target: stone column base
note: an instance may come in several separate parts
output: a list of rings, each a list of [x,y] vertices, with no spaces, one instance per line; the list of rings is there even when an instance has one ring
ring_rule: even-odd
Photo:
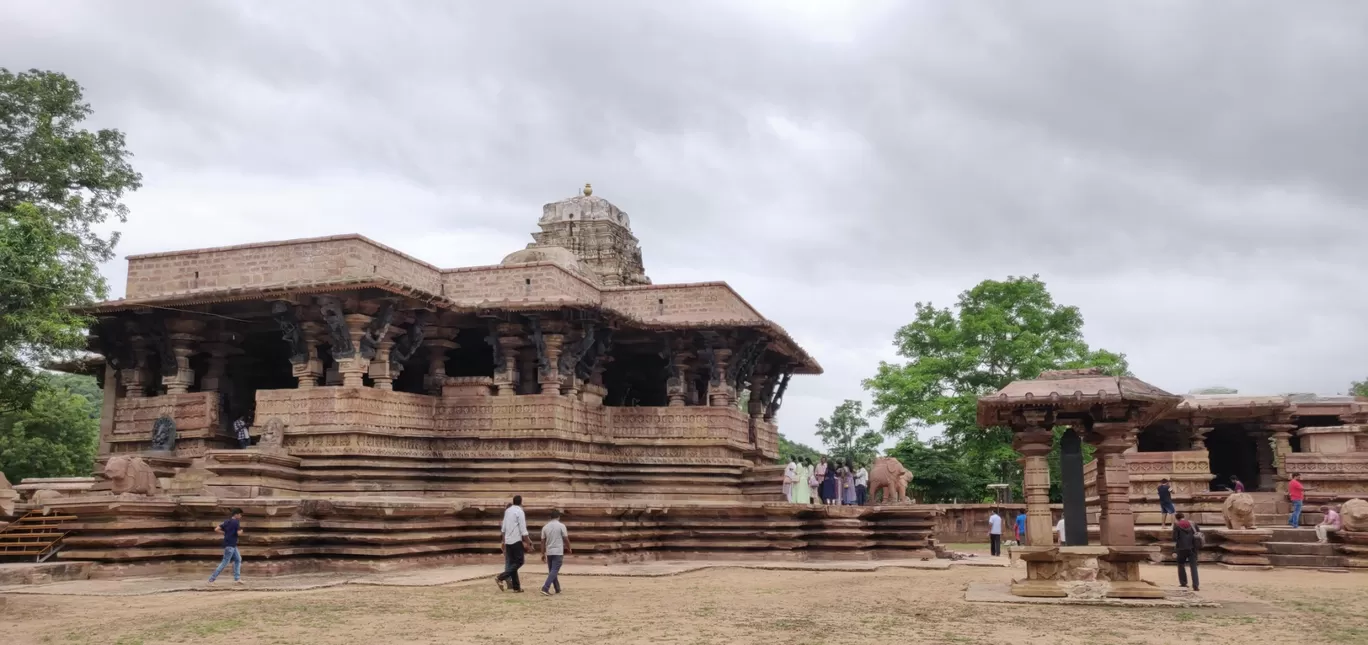
[[[1248,566],[1267,566],[1271,564],[1267,556],[1268,550],[1266,543],[1272,540],[1274,533],[1272,529],[1212,529],[1203,532],[1209,534],[1209,539],[1220,552],[1219,561],[1224,564]]]
[[[1024,561],[1027,568],[1027,579],[1012,581],[1011,594],[1024,597],[1077,598],[1165,598],[1164,590],[1140,578],[1139,564],[1159,552],[1158,547],[1142,546],[1072,546],[1056,547],[1028,546],[1011,548],[1011,555]]]

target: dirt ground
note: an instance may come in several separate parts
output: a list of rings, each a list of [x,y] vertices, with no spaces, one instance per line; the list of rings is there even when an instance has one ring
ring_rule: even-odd
[[[729,644],[754,643],[793,645],[827,643],[914,643],[1079,645],[1083,644],[1368,643],[1368,574],[1303,571],[1231,571],[1212,566],[1202,571],[1204,597],[1224,603],[1219,609],[1111,608],[967,603],[962,594],[970,582],[1004,582],[1021,569],[958,567],[947,570],[883,570],[873,573],[715,569],[662,578],[564,577],[565,594],[555,597],[499,592],[490,580],[440,587],[397,588],[349,586],[302,592],[183,592],[132,597],[35,596],[9,594],[0,601],[0,643],[119,644],[167,643],[310,644],[505,643],[509,642]],[[1174,584],[1172,567],[1147,567],[1146,578],[1168,585]],[[540,583],[539,564],[526,567],[528,588]]]

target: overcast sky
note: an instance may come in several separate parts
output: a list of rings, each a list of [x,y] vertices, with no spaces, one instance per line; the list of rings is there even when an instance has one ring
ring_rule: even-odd
[[[654,282],[726,280],[764,314],[787,328],[827,369],[825,376],[796,378],[779,421],[787,436],[814,444],[813,424],[844,398],[865,398],[859,382],[892,355],[892,332],[912,319],[917,300],[945,305],[982,279],[1039,273],[1059,301],[1081,307],[1090,344],[1127,353],[1135,374],[1173,392],[1221,384],[1248,393],[1343,392],[1368,364],[1368,2],[1157,0],[1142,2],[954,1],[572,2],[85,2],[0,0],[0,67],[61,70],[85,85],[98,125],[122,128],[145,180],[122,232],[121,255],[356,231],[441,267],[490,264],[528,243],[542,204],[574,195],[585,182],[630,214]],[[123,293],[123,260],[105,267],[116,296]]]

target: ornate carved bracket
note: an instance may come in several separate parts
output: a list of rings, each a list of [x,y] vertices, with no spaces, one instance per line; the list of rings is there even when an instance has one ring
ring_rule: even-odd
[[[557,368],[563,377],[568,377],[576,370],[585,357],[595,345],[596,325],[592,322],[585,322],[583,333],[578,341],[560,355]]]
[[[373,360],[377,352],[379,343],[383,341],[390,328],[394,314],[394,301],[384,299],[379,310],[369,323],[366,330],[360,340],[360,354],[364,360]]]
[[[110,365],[116,369],[130,368],[134,366],[131,340],[126,330],[124,320],[112,316],[98,318],[96,333],[99,340],[99,346]]]
[[[422,345],[425,338],[425,327],[432,312],[425,310],[417,310],[414,315],[414,320],[405,329],[405,333],[396,343],[390,352],[390,361],[391,369],[397,373],[403,369],[403,363],[410,359]]]
[[[499,321],[498,317],[487,316],[488,334],[484,339],[490,347],[492,355],[493,367],[493,372],[496,377],[507,371],[499,339],[498,327]]]
[[[322,316],[329,330],[331,353],[334,359],[349,359],[355,356],[355,349],[350,336],[341,300],[334,296],[318,296],[316,299]]]
[[[793,372],[792,366],[784,366],[781,370],[777,387],[774,392],[772,397],[767,403],[764,415],[766,419],[771,419],[777,416]]]
[[[159,360],[159,371],[162,377],[172,377],[177,375],[178,367],[170,336],[165,323],[165,319],[157,314],[148,314],[143,316],[146,323],[147,334],[149,345],[156,349]]]
[[[305,340],[303,330],[298,320],[293,302],[285,301],[275,301],[271,307],[271,314],[281,331],[283,339],[290,348],[290,362],[298,364],[308,360],[308,346]]]
[[[738,351],[737,355],[728,367],[727,374],[727,383],[740,391],[750,381],[760,357],[768,346],[768,339],[762,336],[746,342]]]
[[[598,333],[595,341],[587,352],[576,365],[576,375],[581,379],[586,381],[591,378],[595,369],[599,367],[612,348],[613,344],[613,330],[610,328]]]
[[[538,364],[538,373],[544,373],[550,370],[549,358],[547,352],[546,343],[542,328],[540,316],[536,315],[527,315],[526,317],[532,330],[530,335],[535,348]]]

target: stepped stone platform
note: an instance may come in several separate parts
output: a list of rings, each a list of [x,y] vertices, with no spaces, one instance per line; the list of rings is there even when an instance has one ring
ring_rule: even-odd
[[[90,576],[156,575],[184,571],[200,571],[222,556],[221,539],[212,529],[232,506],[244,509],[242,549],[245,576],[324,571],[375,572],[427,566],[499,562],[499,524],[506,504],[501,500],[374,497],[273,499],[233,499],[124,495],[72,497],[50,502],[44,509],[79,516],[57,560],[93,562]],[[658,502],[591,500],[527,501],[524,506],[533,535],[556,508],[570,528],[577,562],[614,563],[666,560],[718,560],[782,562],[859,561],[935,558],[931,539],[937,508],[918,506],[830,507],[758,502]]]

